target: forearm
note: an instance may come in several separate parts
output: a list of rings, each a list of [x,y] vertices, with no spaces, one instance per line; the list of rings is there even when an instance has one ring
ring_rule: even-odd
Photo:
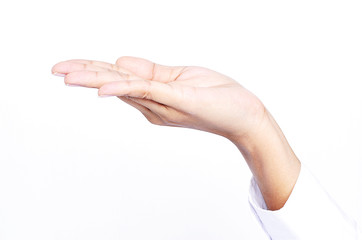
[[[282,208],[290,195],[299,175],[300,169],[300,162],[295,155],[278,125],[270,114],[270,113],[266,111],[265,116],[257,131],[250,135],[239,137],[234,139],[230,139],[238,148],[243,155],[256,180],[269,210],[276,210]]]

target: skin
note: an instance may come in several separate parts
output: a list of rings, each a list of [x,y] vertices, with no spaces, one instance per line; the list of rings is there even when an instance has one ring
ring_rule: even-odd
[[[226,76],[206,68],[190,66],[168,66],[160,65],[144,59],[132,57],[121,57],[113,64],[97,61],[76,59],[60,62],[54,65],[52,69],[53,74],[63,77],[66,84],[94,88],[98,88],[98,96],[115,96],[140,111],[151,123],[159,125],[190,128],[210,132],[227,138],[238,147],[255,178],[269,210],[277,210],[282,208],[290,195],[297,180],[300,170],[300,162],[295,155],[278,125],[260,100],[236,81]]]

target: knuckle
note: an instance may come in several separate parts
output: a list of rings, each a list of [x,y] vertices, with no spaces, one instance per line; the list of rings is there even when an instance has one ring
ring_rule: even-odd
[[[174,111],[168,111],[166,115],[163,116],[164,121],[169,125],[178,125],[182,122],[182,118],[178,112]]]
[[[180,67],[178,71],[176,77],[175,75],[174,81],[176,81],[188,68],[188,66],[182,66],[184,67]]]
[[[170,112],[168,107],[164,105],[161,105],[161,103],[158,109],[157,108],[158,115],[159,115],[163,118],[167,118],[169,114],[169,112]]]
[[[145,99],[151,99],[152,101],[152,83],[149,81],[145,81],[144,84],[145,84],[144,88],[144,92],[142,98]]]
[[[83,71],[86,71],[88,69],[88,65],[85,63],[81,63],[81,67]]]
[[[117,77],[122,79],[123,80],[129,80],[130,78],[129,74],[119,71],[114,72],[116,73]]]
[[[156,63],[152,63],[152,65],[151,78],[149,79],[153,80],[157,77],[154,75],[156,75],[156,71],[157,65]]]
[[[118,65],[114,64],[110,64],[110,66],[111,70],[116,71],[120,71],[120,67]]]

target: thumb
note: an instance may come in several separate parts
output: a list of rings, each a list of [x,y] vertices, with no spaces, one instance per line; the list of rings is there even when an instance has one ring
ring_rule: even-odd
[[[182,99],[180,91],[167,84],[155,81],[145,80],[127,80],[125,81],[119,81],[107,83],[105,84],[99,89],[98,94],[100,96],[126,96],[130,97],[147,99],[152,100],[161,104],[176,108],[182,105]]]

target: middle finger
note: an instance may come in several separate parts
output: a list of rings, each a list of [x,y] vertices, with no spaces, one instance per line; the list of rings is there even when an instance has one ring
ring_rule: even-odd
[[[117,81],[127,80],[131,77],[128,74],[115,71],[75,71],[77,72],[72,72],[66,75],[64,79],[65,84],[69,85],[73,85],[86,87],[93,88],[99,88],[105,84],[110,82]]]

